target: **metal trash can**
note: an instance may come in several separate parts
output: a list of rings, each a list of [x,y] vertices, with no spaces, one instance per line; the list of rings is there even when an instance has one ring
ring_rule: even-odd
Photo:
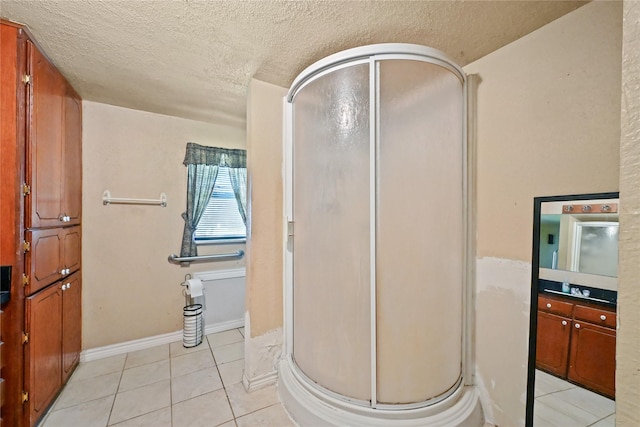
[[[183,311],[183,345],[185,348],[189,348],[197,346],[202,343],[204,331],[204,326],[203,309],[202,304],[192,304],[184,306]]]

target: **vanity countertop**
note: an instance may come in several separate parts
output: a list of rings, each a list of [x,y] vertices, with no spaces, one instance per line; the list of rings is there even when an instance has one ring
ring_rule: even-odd
[[[585,301],[591,303],[607,306],[615,309],[617,304],[617,291],[608,290],[590,287],[580,285],[570,284],[570,288],[578,288],[582,294],[585,290],[589,292],[589,296],[585,296],[581,294],[575,294],[564,292],[562,290],[562,283],[558,282],[541,279],[538,280],[538,292],[541,293],[554,295],[558,295],[578,301]]]

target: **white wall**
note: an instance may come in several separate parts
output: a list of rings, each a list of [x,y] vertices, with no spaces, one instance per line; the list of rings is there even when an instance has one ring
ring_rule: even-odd
[[[245,130],[83,101],[83,250],[82,254],[83,302],[83,350],[175,331],[181,329],[183,299],[180,285],[187,273],[244,266],[244,260],[197,264],[187,268],[168,263],[167,258],[171,253],[179,253],[184,223],[180,215],[186,209],[186,167],[182,165],[187,142],[230,148],[245,148]],[[108,189],[113,197],[140,198],[158,198],[163,191],[168,197],[168,207],[118,205],[102,206],[102,193]],[[233,251],[245,245],[205,247],[200,254]]]
[[[476,338],[477,375],[493,403],[488,411],[489,419],[501,426],[524,425],[528,347],[533,204],[533,197],[618,190],[620,123],[620,90],[622,17],[621,2],[592,2],[501,49],[465,67],[465,72],[478,74],[480,79],[477,95],[477,239]]]

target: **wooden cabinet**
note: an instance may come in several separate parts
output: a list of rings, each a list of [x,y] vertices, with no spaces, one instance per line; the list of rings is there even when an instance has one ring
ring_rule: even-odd
[[[64,180],[61,213],[67,217],[65,223],[69,225],[74,224],[80,224],[81,220],[82,204],[82,107],[80,98],[70,85],[66,86],[64,117],[64,141],[63,172]]]
[[[24,326],[24,290],[21,283],[23,253],[19,250],[23,239],[23,224],[24,200],[21,187],[24,182],[25,157],[25,101],[26,89],[20,79],[26,73],[25,48],[25,34],[18,26],[0,21],[0,156],[1,160],[0,175],[0,265],[12,267],[11,299],[2,306],[2,361],[4,365],[1,375],[4,381],[4,404],[1,409],[1,415],[4,426],[22,426],[22,405],[20,399],[23,388],[23,348],[20,340]]]
[[[81,301],[82,291],[80,273],[72,274],[68,279],[63,280],[63,301],[61,322],[62,324],[62,382],[65,383],[79,362],[81,347],[81,322],[82,318]]]
[[[2,426],[2,409],[4,405],[4,399],[5,395],[4,386],[4,379],[0,376],[0,427]],[[0,372],[1,372],[4,366],[2,362],[2,349],[3,345],[2,336],[0,332]],[[3,312],[0,309],[0,331],[2,330],[2,316]]]
[[[25,234],[28,250],[25,254],[25,269],[28,279],[28,283],[25,287],[25,295],[30,295],[52,283],[63,278],[80,269],[81,261],[81,230],[80,225],[66,228],[43,229],[27,230]]]
[[[68,379],[79,360],[81,337],[80,325],[81,315],[81,284],[80,273],[76,272],[65,279],[54,284],[26,299],[26,308],[28,341],[25,347],[25,358],[28,362],[29,368],[26,372],[25,379],[29,392],[28,401],[30,424],[35,424],[56,396],[61,387]]]
[[[58,226],[62,224],[62,198],[63,168],[62,155],[63,143],[62,138],[63,110],[65,91],[64,81],[62,77],[48,60],[29,40],[27,46],[28,65],[27,69],[31,79],[28,88],[28,102],[30,106],[27,111],[28,131],[26,183],[30,186],[30,195],[27,199],[26,228],[32,228]]]
[[[567,373],[567,364],[569,353],[569,348],[572,319],[540,311],[537,316],[538,328],[537,332],[536,361],[537,367],[561,377],[566,377]]]
[[[27,45],[28,64],[27,69],[30,75],[30,83],[28,87],[28,105],[27,120],[28,124],[27,147],[27,162],[26,183],[29,187],[25,223],[26,228],[57,227],[80,223],[81,205],[81,105],[78,97],[62,76],[36,47],[28,40]]]
[[[55,397],[62,384],[62,323],[60,322],[62,310],[62,291],[61,286],[52,286],[26,299],[26,310],[28,342],[25,348],[25,363],[27,367],[25,374],[25,382],[29,393],[28,408],[28,414],[31,425],[41,416]]]
[[[612,327],[615,323],[615,313],[586,307],[575,306],[575,320],[572,330],[572,336],[570,356],[570,363],[568,371],[568,379],[614,399],[615,393],[615,360],[616,332]],[[600,325],[595,324],[597,321]]]
[[[536,367],[611,398],[615,398],[615,381],[616,313],[611,308],[584,303],[577,303],[567,298],[540,295],[538,299],[538,306],[536,348]]]
[[[13,427],[34,426],[39,420],[78,364],[81,345],[81,269],[82,101],[63,76],[53,65],[22,26],[1,20],[1,112],[0,116],[2,167],[0,192],[2,208],[2,263],[12,265],[14,273],[11,300],[3,307],[2,337],[6,338],[2,353],[5,404],[1,415],[4,423]],[[29,341],[22,345],[23,332],[29,335]]]

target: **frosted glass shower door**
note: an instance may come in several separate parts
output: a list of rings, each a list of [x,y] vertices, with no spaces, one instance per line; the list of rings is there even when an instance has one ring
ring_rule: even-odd
[[[464,118],[462,82],[449,70],[436,64],[419,61],[394,59],[379,62],[379,125],[377,175],[376,275],[377,309],[377,395],[379,403],[394,404],[408,404],[422,402],[444,394],[457,383],[461,375],[462,351],[462,305],[464,240],[463,189],[463,126]]]
[[[293,105],[293,216],[294,226],[293,251],[293,359],[304,374],[323,387],[352,399],[367,401],[371,398],[370,264],[369,95],[369,64],[363,63],[344,67],[313,80],[300,90]]]

